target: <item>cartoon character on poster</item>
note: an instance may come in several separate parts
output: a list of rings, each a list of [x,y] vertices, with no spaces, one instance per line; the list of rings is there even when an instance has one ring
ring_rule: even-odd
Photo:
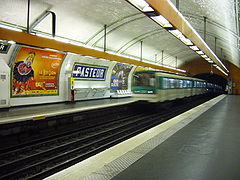
[[[111,81],[111,89],[112,91],[121,90],[127,90],[128,88],[128,77],[131,70],[133,66],[125,64],[119,63],[117,63],[114,67],[112,72]]]
[[[33,52],[29,52],[28,56],[25,60],[17,62],[14,64],[13,73],[13,94],[16,94],[23,93],[27,90],[30,90],[35,88],[34,75],[34,71],[32,68],[32,66],[36,53],[32,51]]]

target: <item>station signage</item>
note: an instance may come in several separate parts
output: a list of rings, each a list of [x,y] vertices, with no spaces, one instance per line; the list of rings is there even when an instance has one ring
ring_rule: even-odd
[[[106,79],[106,75],[108,68],[109,67],[103,66],[97,66],[88,64],[76,63],[75,62],[73,69],[72,77],[76,79],[83,80],[91,80],[104,81]]]
[[[0,53],[5,54],[7,54],[9,49],[11,45],[11,44],[6,42],[0,41]]]

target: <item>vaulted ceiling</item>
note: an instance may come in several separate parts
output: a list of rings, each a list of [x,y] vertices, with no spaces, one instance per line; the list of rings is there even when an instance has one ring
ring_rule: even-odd
[[[56,38],[69,42],[85,46],[102,50],[104,47],[104,33],[106,33],[106,45],[107,51],[131,57],[138,58],[142,55],[143,60],[153,62],[162,63],[169,66],[179,66],[184,63],[200,57],[196,53],[143,14],[125,0],[67,0],[63,1],[55,0],[30,0],[30,25],[34,24],[47,10],[56,13]],[[239,36],[238,13],[238,0],[171,0],[172,2],[195,29],[204,39],[204,16],[206,24],[206,42],[219,58],[227,60],[233,63],[239,67]],[[26,30],[27,24],[27,8],[28,0],[1,0],[0,13],[0,24],[17,27]],[[47,35],[51,36],[52,30],[52,18],[49,14],[34,28],[32,32],[41,35]]]

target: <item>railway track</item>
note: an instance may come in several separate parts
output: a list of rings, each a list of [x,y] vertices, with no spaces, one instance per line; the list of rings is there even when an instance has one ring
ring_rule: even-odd
[[[152,111],[149,113],[145,113],[137,111],[121,116],[117,116],[115,119],[107,120],[101,123],[95,124],[84,129],[80,128],[60,134],[40,139],[1,150],[0,159],[0,173],[1,171],[0,179],[41,179],[72,165],[85,159],[101,151],[127,139],[177,115],[207,100],[208,99],[201,99],[197,101],[188,101],[183,104],[181,101],[176,103],[171,109],[171,111],[167,109],[160,111]]]

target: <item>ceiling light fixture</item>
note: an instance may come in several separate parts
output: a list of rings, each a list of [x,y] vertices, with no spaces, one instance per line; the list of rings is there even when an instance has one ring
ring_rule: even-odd
[[[183,37],[181,37],[180,40],[185,44],[189,46],[193,45],[192,41],[190,39]]]
[[[149,4],[144,0],[128,0],[130,3],[140,10],[144,12],[153,12],[154,10],[155,9],[151,8]]]
[[[70,43],[68,39],[58,37],[54,37],[54,40],[65,43]]]
[[[178,38],[180,38],[184,35],[177,29],[173,30],[169,30],[169,32],[173,35]]]
[[[21,32],[22,32],[22,30],[16,27],[7,26],[7,25],[0,24],[0,28],[3,28],[16,31]]]
[[[198,53],[200,55],[204,55],[204,52],[202,51],[196,51],[196,53]]]
[[[158,16],[151,16],[152,19],[163,27],[169,28],[174,26],[172,26],[172,25],[164,16],[160,15]]]
[[[227,76],[229,75],[218,66],[215,67],[225,75]]]
[[[192,50],[197,51],[200,49],[196,46],[189,46]]]
[[[178,29],[174,29],[176,30],[169,30],[170,33],[179,39],[185,44],[189,46],[193,45],[192,41],[184,36]]]
[[[50,35],[40,33],[36,33],[36,35],[44,38],[52,39],[54,38]]]

